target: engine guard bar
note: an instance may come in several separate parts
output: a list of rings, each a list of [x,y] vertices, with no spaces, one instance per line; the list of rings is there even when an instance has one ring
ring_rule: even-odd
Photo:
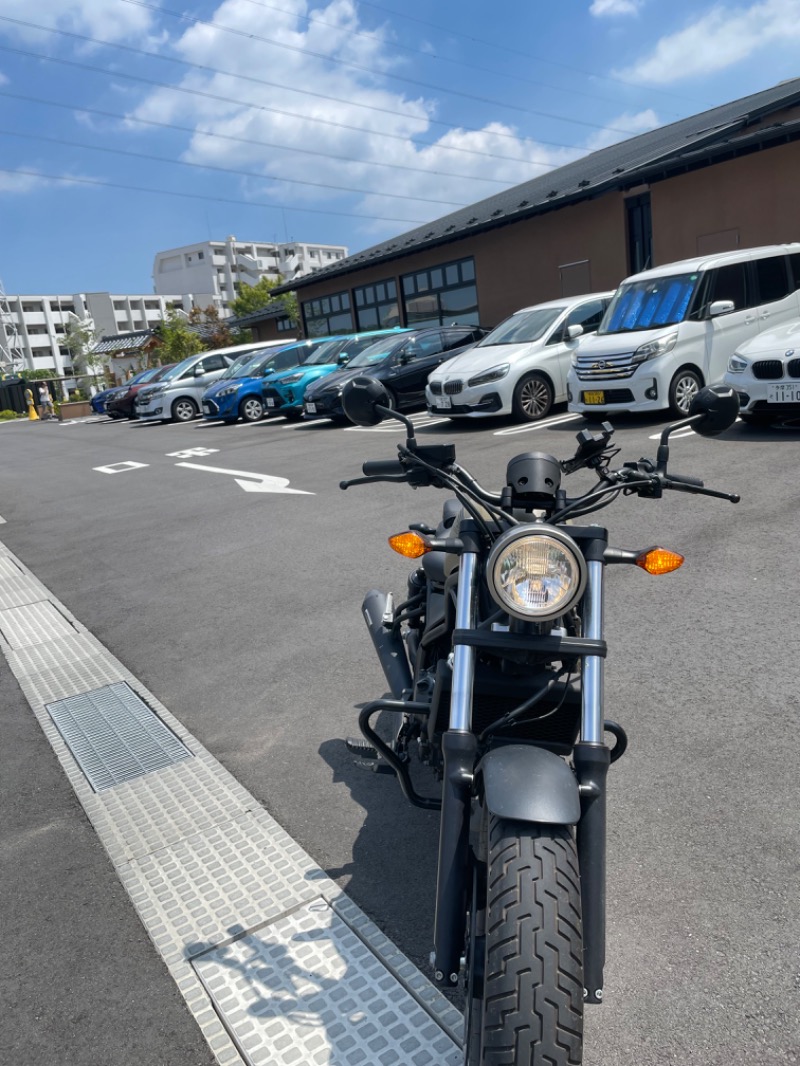
[[[411,780],[407,764],[396,754],[376,732],[370,724],[370,718],[381,710],[411,714],[428,715],[430,711],[430,705],[426,703],[387,699],[380,699],[365,705],[360,712],[358,722],[361,733],[376,749],[395,773],[405,798],[414,806],[428,810],[441,810],[441,800],[429,797],[421,796],[415,789]]]

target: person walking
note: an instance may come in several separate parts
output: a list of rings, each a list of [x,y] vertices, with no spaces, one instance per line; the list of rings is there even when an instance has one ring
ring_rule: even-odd
[[[54,404],[48,388],[46,384],[42,384],[39,388],[39,393],[40,415],[44,420],[55,416]]]

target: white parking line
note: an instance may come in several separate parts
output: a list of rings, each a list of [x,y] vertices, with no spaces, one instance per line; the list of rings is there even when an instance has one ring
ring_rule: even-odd
[[[581,414],[568,414],[566,415],[556,416],[539,422],[512,427],[497,431],[493,434],[497,436],[513,435],[524,433],[570,422],[582,418]]]

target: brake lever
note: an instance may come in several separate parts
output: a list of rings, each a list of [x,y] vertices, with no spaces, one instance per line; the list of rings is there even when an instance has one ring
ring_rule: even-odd
[[[732,494],[706,488],[673,481],[667,476],[661,479],[664,488],[667,488],[673,491],[678,491],[707,496],[723,499],[735,504],[741,502],[741,496],[738,494]]]

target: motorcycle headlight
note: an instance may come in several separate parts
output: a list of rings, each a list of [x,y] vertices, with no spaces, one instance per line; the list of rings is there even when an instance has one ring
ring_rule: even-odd
[[[677,340],[677,331],[648,342],[647,342],[635,350],[633,354],[633,362],[639,363],[668,353],[673,349]]]
[[[585,587],[587,573],[585,561],[575,542],[561,530],[552,526],[518,526],[501,536],[493,547],[487,562],[486,574],[489,590],[496,603],[509,614],[521,620],[544,621],[561,617],[579,600]]]

